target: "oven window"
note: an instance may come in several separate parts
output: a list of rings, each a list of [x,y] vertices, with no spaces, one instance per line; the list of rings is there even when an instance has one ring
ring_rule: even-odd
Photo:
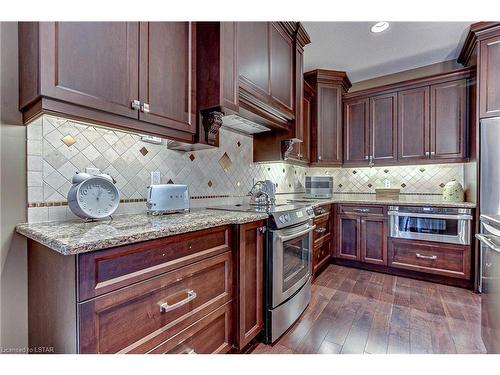
[[[419,233],[430,234],[456,236],[458,235],[458,219],[419,218],[421,217],[401,216],[399,219],[399,230],[403,232]]]
[[[283,242],[283,292],[285,292],[292,287],[309,273],[309,235]]]

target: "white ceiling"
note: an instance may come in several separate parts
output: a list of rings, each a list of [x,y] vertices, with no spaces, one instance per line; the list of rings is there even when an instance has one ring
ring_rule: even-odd
[[[346,71],[351,81],[355,82],[457,58],[471,22],[390,22],[390,27],[386,31],[376,34],[370,32],[370,27],[376,22],[303,22],[304,26],[311,39],[311,43],[306,46],[304,54],[305,70],[309,70],[319,68]]]

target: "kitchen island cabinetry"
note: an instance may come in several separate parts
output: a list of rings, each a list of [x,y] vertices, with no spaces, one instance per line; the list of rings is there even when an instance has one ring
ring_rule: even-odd
[[[262,310],[263,220],[236,225],[227,225],[126,245],[71,255],[63,255],[33,240],[29,241],[28,259],[29,309],[29,347],[52,347],[56,353],[222,353],[240,349],[250,342],[263,328]]]

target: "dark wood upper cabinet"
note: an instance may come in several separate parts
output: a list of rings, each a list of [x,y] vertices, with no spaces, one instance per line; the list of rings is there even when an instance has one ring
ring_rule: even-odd
[[[238,58],[239,78],[244,85],[268,95],[271,93],[270,86],[270,36],[270,22],[240,22],[238,25]]]
[[[347,91],[351,84],[345,72],[341,72],[328,70],[316,70],[305,73],[305,79],[312,86],[314,93],[312,104],[311,129],[311,161],[313,165],[330,166],[338,166],[342,165],[342,95]]]
[[[20,22],[19,27],[20,51],[20,108],[24,109],[40,96],[45,96],[82,106],[137,119],[137,112],[131,108],[132,100],[138,99],[138,66],[139,22],[56,22],[24,23]]]
[[[235,226],[234,231],[237,242],[237,249],[234,262],[236,267],[235,277],[236,295],[235,328],[236,335],[235,340],[235,344],[238,349],[245,347],[263,328],[263,257],[263,221],[259,221],[251,223]]]
[[[365,98],[344,103],[344,165],[359,165],[368,164],[369,156],[369,101],[367,98]]]
[[[26,123],[43,112],[57,113],[63,116],[80,119],[126,130],[152,134],[192,143],[195,130],[196,86],[194,25],[186,22],[155,22],[149,23],[127,22],[35,22],[19,24],[20,64],[20,108]]]
[[[431,111],[430,126],[430,159],[448,159],[453,158],[462,159],[466,159],[467,121],[467,80],[466,79],[433,85],[430,88]]]
[[[385,164],[397,162],[397,93],[391,93],[372,97],[369,102],[370,113],[369,140],[370,150],[369,155],[373,164],[376,165],[380,163]]]
[[[398,92],[398,157],[399,161],[416,161],[428,159],[429,154],[429,107],[430,103],[429,98],[429,87],[426,86],[413,89],[405,90]]]
[[[480,98],[480,118],[500,116],[500,35],[495,36],[481,41],[479,45],[479,64],[478,68],[479,74]],[[500,30],[496,32],[499,34]]]
[[[140,120],[183,131],[194,133],[196,122],[196,62],[195,58],[196,44],[196,31],[195,24],[190,22],[142,22],[140,26],[140,66],[139,71],[140,75],[139,98],[142,106],[138,116]]]
[[[292,111],[294,102],[293,98],[294,90],[293,86],[294,82],[294,69],[295,50],[292,38],[283,31],[279,26],[271,23],[270,34],[270,76],[271,96],[286,108]]]

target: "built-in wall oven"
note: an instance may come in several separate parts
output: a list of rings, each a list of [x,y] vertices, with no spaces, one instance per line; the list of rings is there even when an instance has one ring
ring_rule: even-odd
[[[471,209],[447,207],[418,207],[390,206],[388,213],[389,217],[390,237],[440,242],[469,245],[471,240],[471,222],[472,218]]]
[[[265,276],[265,343],[271,343],[277,340],[300,316],[310,302],[311,294],[311,268],[314,225],[312,219],[314,215],[312,208],[306,207],[269,216],[268,231],[266,251]]]

